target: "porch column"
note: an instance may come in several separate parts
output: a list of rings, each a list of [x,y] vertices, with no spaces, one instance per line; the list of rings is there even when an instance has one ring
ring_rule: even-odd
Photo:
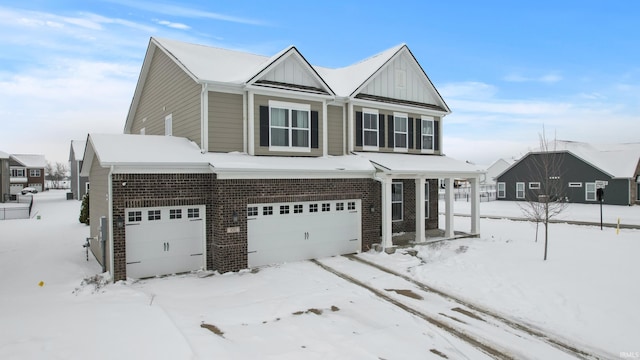
[[[480,232],[480,199],[479,182],[479,178],[469,178],[471,189],[471,228],[470,230],[471,234],[478,235]]]
[[[392,238],[392,205],[391,201],[392,197],[392,179],[384,177],[382,182],[381,191],[382,203],[381,205],[382,209],[381,213],[382,231],[382,247],[384,248],[393,247]]]
[[[446,178],[445,181],[445,232],[444,236],[451,239],[454,235],[454,227],[453,229],[454,221],[453,205],[454,201],[454,178]]]
[[[425,178],[419,178],[415,180],[416,191],[415,189],[416,197],[416,219],[415,223],[416,229],[415,231],[416,235],[415,241],[418,243],[424,242],[426,240],[425,235]]]

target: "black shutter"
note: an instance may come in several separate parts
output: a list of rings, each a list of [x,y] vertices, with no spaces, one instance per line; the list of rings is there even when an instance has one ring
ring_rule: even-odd
[[[311,111],[311,148],[313,148],[317,149],[319,146],[318,142],[319,138],[318,129],[318,111]]]
[[[362,112],[356,112],[355,131],[356,132],[355,137],[356,137],[355,141],[356,141],[355,145],[360,147],[363,146],[363,116]]]
[[[421,118],[416,118],[415,121],[416,126],[415,127],[416,131],[415,132],[415,149],[420,150],[422,147],[422,129]]]
[[[260,146],[264,146],[269,147],[269,130],[270,126],[269,121],[269,106],[260,106],[259,114],[260,120]]]
[[[394,125],[393,123],[394,119],[393,115],[389,115],[387,116],[388,120],[388,147],[393,149],[394,145]]]
[[[440,143],[439,134],[440,136],[439,129],[439,121],[434,121],[434,151],[439,151],[440,149]]]
[[[413,132],[414,128],[413,124],[414,126],[413,118],[408,118],[408,149],[412,149],[413,147],[413,139],[414,134]]]
[[[378,127],[379,135],[379,147],[385,147],[385,127],[384,114],[379,114],[379,129]]]

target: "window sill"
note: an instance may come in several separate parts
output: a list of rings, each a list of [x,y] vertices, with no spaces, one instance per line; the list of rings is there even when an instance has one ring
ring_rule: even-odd
[[[421,153],[424,154],[434,154],[435,152],[434,150],[430,149],[421,149]]]
[[[404,153],[408,152],[408,148],[395,148],[395,146],[393,151],[396,152],[404,152]]]
[[[279,152],[304,152],[308,153],[312,151],[310,147],[294,147],[274,146],[270,146],[268,151]]]
[[[379,151],[379,147],[377,146],[363,146],[362,149],[364,151]]]

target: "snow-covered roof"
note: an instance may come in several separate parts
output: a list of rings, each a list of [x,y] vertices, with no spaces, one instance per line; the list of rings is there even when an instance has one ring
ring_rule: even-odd
[[[325,177],[329,176],[342,177],[369,177],[376,171],[369,161],[357,156],[297,157],[267,156],[252,156],[245,153],[202,153],[198,145],[183,137],[121,134],[89,134],[81,175],[88,176],[94,158],[94,154],[101,167],[114,166],[114,172],[145,172],[151,169],[155,171],[174,171],[179,170],[189,172],[196,170],[200,172],[210,172],[229,177],[250,176],[264,178],[287,177]]]
[[[320,174],[324,177],[333,174],[340,176],[348,174],[366,177],[373,175],[375,169],[369,161],[361,157],[353,155],[339,156],[313,157],[255,156],[244,153],[208,153],[205,154],[212,166],[214,172],[220,175],[225,174],[237,174],[250,172],[260,177],[270,172],[269,178],[279,174],[283,175],[295,173],[297,178],[304,177],[315,177]]]
[[[74,160],[79,161],[83,159],[84,152],[86,144],[86,141],[82,140],[71,140],[71,147],[73,152]]]
[[[10,158],[10,155],[9,154],[2,151],[0,151],[0,159],[6,159]]]
[[[592,144],[581,142],[559,140],[555,140],[547,146],[548,151],[552,152],[567,151],[586,162],[615,178],[633,178],[640,158],[640,143],[614,144]],[[541,147],[531,152],[537,153],[541,152]]]
[[[425,174],[429,176],[440,177],[450,176],[459,177],[478,177],[485,172],[480,167],[445,156],[435,155],[404,154],[392,153],[357,152],[356,154],[372,162],[378,169],[388,173],[401,175],[406,174]]]
[[[184,169],[209,168],[209,163],[201,153],[198,145],[185,138],[169,136],[148,135],[114,134],[89,134],[88,139],[89,146],[87,146],[83,157],[85,160],[82,167],[81,176],[88,176],[95,155],[101,167],[118,166],[121,171],[127,168],[141,169],[146,168]]]
[[[44,155],[30,154],[11,154],[10,157],[24,166],[28,168],[45,168],[47,165],[47,163]]]

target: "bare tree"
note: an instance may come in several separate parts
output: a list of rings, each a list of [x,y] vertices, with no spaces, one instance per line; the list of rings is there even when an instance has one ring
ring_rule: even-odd
[[[527,166],[530,178],[530,183],[538,183],[537,188],[529,186],[528,193],[526,188],[525,202],[518,203],[525,217],[531,221],[536,223],[536,243],[538,238],[538,227],[541,222],[544,226],[545,230],[544,242],[544,260],[547,260],[548,250],[548,231],[550,220],[556,217],[566,209],[568,205],[567,199],[565,195],[566,191],[563,162],[566,153],[557,148],[557,141],[549,142],[543,127],[543,132],[539,136],[540,147],[539,151],[531,152],[528,156]]]
[[[65,179],[68,171],[68,168],[66,164],[58,162],[56,162],[54,167],[50,162],[47,162],[46,169],[45,167],[47,179],[51,181],[51,187],[55,189],[60,188],[60,182]]]

